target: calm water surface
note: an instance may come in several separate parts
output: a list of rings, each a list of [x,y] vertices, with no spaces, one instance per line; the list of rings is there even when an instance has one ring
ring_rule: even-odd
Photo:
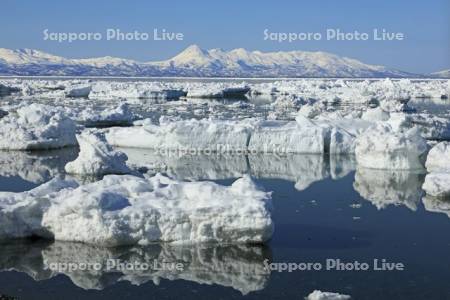
[[[272,192],[275,233],[268,245],[234,246],[203,245],[179,247],[165,245],[111,249],[72,243],[41,241],[15,241],[0,244],[0,295],[6,295],[16,299],[268,299],[302,299],[315,289],[338,292],[351,295],[355,299],[450,299],[450,201],[432,199],[425,196],[421,188],[425,175],[410,172],[378,171],[357,168],[353,157],[324,157],[315,155],[195,156],[170,157],[154,153],[149,150],[121,149],[128,154],[131,165],[146,166],[150,172],[161,172],[181,180],[211,180],[227,185],[244,174],[250,174],[261,187]],[[0,151],[0,191],[19,192],[29,190],[58,176],[64,176],[64,165],[77,157],[77,148],[54,151],[28,152]],[[269,106],[270,99],[257,98],[247,102],[240,99],[222,101],[200,100],[161,102],[139,100],[130,107],[143,117],[150,117],[156,121],[161,115],[185,118],[209,116],[223,118],[266,117],[274,109]],[[78,262],[103,263],[109,258],[118,259],[128,262],[150,262],[157,261],[182,262],[185,267],[183,271],[156,272],[110,271],[73,271],[53,272],[47,268],[49,263]],[[338,259],[342,262],[366,262],[372,266],[374,259],[403,263],[405,271],[374,271],[372,267],[367,271],[317,271],[269,272],[264,267],[264,262],[295,263],[321,263],[324,267],[327,259]],[[448,100],[413,99],[410,104],[419,111],[448,116],[450,105]],[[80,108],[80,100],[66,100],[62,103],[46,99],[35,99],[39,102]],[[99,110],[117,104],[110,101],[89,103]],[[278,117],[289,119],[296,108],[278,112]],[[16,100],[4,97],[3,102],[13,104]]]
[[[259,185],[273,194],[275,232],[272,240],[266,246],[224,246],[204,245],[180,247],[160,245],[144,248],[130,248],[108,249],[73,243],[34,241],[19,241],[2,244],[0,250],[0,293],[21,299],[171,299],[177,298],[190,299],[270,299],[303,298],[315,289],[339,292],[352,295],[354,299],[450,299],[450,255],[450,203],[425,197],[421,189],[423,174],[356,169],[353,157],[333,157],[329,159],[314,155],[227,157],[218,156],[169,158],[158,155],[148,150],[123,149],[130,157],[130,161],[165,166],[159,170],[173,177],[188,180],[211,180],[228,185],[243,173],[251,174]],[[24,191],[39,185],[56,176],[64,176],[63,165],[77,156],[76,149],[60,151],[30,153],[0,152],[0,187],[2,191]],[[182,272],[155,273],[149,272],[66,271],[58,274],[45,268],[51,262],[103,262],[107,258],[144,262],[154,260],[182,261],[187,268]],[[343,262],[366,262],[371,264],[376,258],[405,264],[405,271],[322,271],[266,272],[263,262],[318,262],[324,265],[327,259],[339,259]]]

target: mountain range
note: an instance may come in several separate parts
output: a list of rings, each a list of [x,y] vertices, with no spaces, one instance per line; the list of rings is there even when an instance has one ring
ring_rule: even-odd
[[[140,62],[132,60],[106,56],[97,58],[77,59],[71,59],[53,55],[38,50],[26,49],[13,50],[0,48],[0,75],[45,76],[145,76],[151,77],[162,76],[197,77],[422,77],[418,75],[381,66],[365,64],[355,59],[347,58],[324,52],[293,51],[285,52],[271,52],[249,51],[241,48],[228,51],[217,49],[205,50],[193,44],[177,55],[165,61],[147,62]]]

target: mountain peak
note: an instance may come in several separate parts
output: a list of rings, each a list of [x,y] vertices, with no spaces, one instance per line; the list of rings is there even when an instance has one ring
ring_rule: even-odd
[[[171,59],[169,60],[172,62],[176,65],[196,64],[200,64],[201,65],[206,64],[210,61],[210,57],[208,52],[202,49],[197,45],[193,44]]]
[[[232,50],[229,52],[237,55],[248,55],[250,52],[247,50],[243,48],[237,48]]]
[[[207,55],[208,53],[207,51],[199,47],[198,45],[194,44],[189,46],[178,55],[198,55],[202,56],[203,55]]]

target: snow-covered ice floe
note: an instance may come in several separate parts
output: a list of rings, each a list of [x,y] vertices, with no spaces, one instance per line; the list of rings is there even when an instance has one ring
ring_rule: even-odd
[[[323,292],[319,290],[316,290],[311,293],[304,299],[309,300],[347,300],[351,299],[351,296],[337,293],[331,292]]]
[[[15,92],[18,92],[19,90],[18,88],[14,88],[0,83],[0,96],[6,96],[10,95]]]
[[[89,99],[111,99],[124,98],[147,99],[159,99],[170,100],[179,98],[186,95],[186,92],[180,89],[167,87],[164,83],[156,82],[111,82],[99,81],[94,84],[89,94]]]
[[[172,151],[186,151],[190,150],[216,152],[286,153],[298,153],[321,154],[329,150],[333,154],[353,153],[354,149],[353,145],[355,136],[351,131],[342,128],[341,124],[323,124],[314,122],[303,117],[298,117],[296,121],[268,121],[251,119],[239,120],[217,120],[209,119],[168,121],[161,117],[159,126],[148,122],[141,122],[142,126],[122,128],[109,128],[105,133],[108,142],[113,146],[171,150]]]
[[[187,93],[186,97],[193,98],[244,98],[247,93],[249,93],[250,89],[248,86],[244,85],[238,86],[239,85],[228,86],[222,83],[211,83],[206,85],[201,83],[191,83],[186,86]]]
[[[440,142],[431,149],[428,154],[426,162],[426,167],[428,172],[431,172],[426,175],[424,185],[423,183],[423,188],[428,195],[440,198],[450,198],[450,142]]]
[[[405,129],[400,125],[391,120],[388,122],[380,122],[368,129],[356,139],[355,153],[358,164],[363,167],[377,169],[393,169],[400,170],[423,169],[428,148],[426,141],[420,134],[417,128]]]
[[[392,117],[388,120],[375,123],[366,120],[346,118],[330,118],[323,116],[313,120],[299,114],[294,121],[247,119],[239,120],[197,119],[185,120],[168,120],[162,117],[158,125],[143,121],[134,124],[139,126],[124,128],[111,128],[106,131],[106,138],[111,145],[122,147],[130,147],[179,151],[239,152],[261,153],[346,154],[354,154],[359,149],[357,154],[359,163],[365,167],[403,169],[412,169],[423,168],[423,161],[428,149],[426,142],[416,127],[407,128],[396,118]]]
[[[428,154],[425,165],[428,172],[441,172],[450,173],[450,142],[440,142],[431,149]]]
[[[79,98],[86,98],[88,97],[90,93],[92,88],[91,84],[76,84],[78,85],[73,85],[66,87],[64,91],[66,97]]]
[[[145,123],[141,126],[121,128],[111,128],[106,131],[105,135],[108,142],[113,146],[126,147],[146,148],[153,149],[187,150],[191,149],[215,151],[221,147],[228,148],[232,151],[245,151],[247,146],[251,131],[253,126],[253,122],[220,121],[208,120],[209,119],[196,120],[166,121],[161,117],[159,125]]]
[[[83,110],[76,116],[76,120],[87,127],[97,127],[116,126],[120,126],[131,125],[137,117],[131,110],[127,103],[120,103],[117,107],[108,109],[107,108],[103,109],[99,112],[91,108],[87,108]]]
[[[441,198],[450,198],[450,173],[433,172],[426,175],[423,187],[424,190],[428,195]]]
[[[23,106],[14,111],[9,111],[7,115],[0,119],[0,149],[13,150],[25,150],[48,149],[59,148],[76,145],[75,130],[75,123],[70,119],[66,117],[61,109],[39,104],[32,104],[27,106]]]
[[[251,292],[262,290],[267,284],[270,278],[270,271],[264,268],[264,260],[271,258],[269,249],[261,245],[212,245],[208,244],[184,245],[171,245],[165,244],[142,247],[135,246],[131,247],[108,248],[80,243],[62,242],[27,242],[19,241],[0,245],[0,271],[5,270],[26,273],[36,281],[46,280],[59,275],[66,275],[74,285],[85,290],[102,290],[124,281],[138,286],[151,282],[158,286],[161,280],[185,280],[194,283],[230,287],[245,295]],[[100,268],[67,268],[68,264],[98,266]],[[129,265],[148,266],[148,269],[138,268],[125,268],[120,266]],[[155,268],[155,263],[160,268]]]
[[[374,108],[370,108],[361,115],[361,119],[367,121],[375,122],[382,121],[388,121],[390,117],[390,114],[382,109],[381,107],[378,107]]]
[[[0,119],[9,114],[8,113],[8,112],[1,109],[0,110]]]
[[[92,130],[87,130],[76,136],[80,149],[79,155],[77,159],[68,163],[65,167],[66,172],[70,174],[91,175],[99,176],[109,174],[129,174],[131,171],[126,164],[128,157],[122,152],[113,150],[111,146],[107,143],[103,134]]]
[[[369,128],[374,125],[372,122],[360,119],[349,118],[345,118],[339,115],[334,116],[326,115],[321,115],[312,121],[315,124],[325,129],[326,134],[325,139],[326,152],[339,155],[344,154],[355,154],[356,139]],[[300,114],[295,120],[299,123]]]
[[[271,194],[261,190],[246,176],[237,180],[230,186],[223,186],[210,182],[179,182],[158,174],[154,177],[142,178],[129,175],[107,175],[102,180],[81,186],[74,181],[55,179],[32,190],[20,193],[0,192],[0,239],[6,239],[36,236],[63,241],[72,241],[107,246],[130,245],[136,244],[144,245],[156,242],[164,242],[181,244],[209,242],[224,243],[262,243],[270,239],[273,232],[273,223],[271,217]]]
[[[420,113],[422,114],[417,114],[409,116],[411,124],[419,128],[421,135],[425,138],[431,140],[450,140],[450,118],[447,118],[436,116],[430,114]]]
[[[304,153],[317,154],[324,153],[325,149],[325,140],[326,132],[322,127],[318,126],[311,122],[303,121],[300,125],[299,121],[295,122],[269,121],[264,121],[257,124],[250,133],[249,142],[247,148],[249,152],[264,153]]]

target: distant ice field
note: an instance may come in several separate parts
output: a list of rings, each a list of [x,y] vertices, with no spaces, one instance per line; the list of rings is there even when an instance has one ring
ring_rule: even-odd
[[[49,78],[40,78],[0,78],[0,135],[3,148],[14,147],[27,151],[0,150],[0,212],[4,215],[0,236],[32,236],[28,239],[2,240],[0,250],[0,294],[26,299],[48,299],[54,297],[97,299],[140,299],[144,295],[160,298],[210,299],[212,294],[235,299],[305,298],[316,290],[350,295],[354,299],[448,299],[450,199],[431,196],[425,189],[439,195],[446,194],[445,176],[431,175],[448,165],[446,140],[450,138],[450,80],[288,79],[229,79]],[[280,272],[265,270],[265,264],[272,262],[324,262],[331,258],[347,262],[360,261],[372,264],[375,258],[404,264],[407,268],[402,272],[367,271],[361,272],[336,270]],[[109,259],[141,263],[180,262],[184,270],[69,270],[51,268],[71,261],[104,264]],[[184,153],[164,151],[178,145],[204,147],[224,140],[248,147],[247,152],[231,153]],[[256,151],[266,141],[297,146],[287,153]],[[170,244],[178,240],[183,240],[212,241],[215,233],[222,234],[219,243]],[[148,220],[167,216],[159,227]],[[191,216],[195,219],[194,226],[180,226]],[[106,175],[102,173],[118,171],[130,175]],[[152,207],[145,200],[156,195],[156,201]],[[146,147],[126,147],[128,142]],[[39,214],[44,214],[45,223],[39,223]],[[232,243],[240,239],[251,243]]]

